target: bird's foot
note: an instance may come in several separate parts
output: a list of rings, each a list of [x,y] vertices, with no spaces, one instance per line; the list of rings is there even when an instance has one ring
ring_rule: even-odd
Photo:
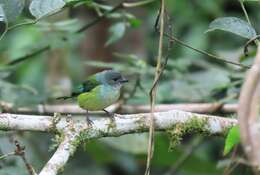
[[[115,122],[115,114],[108,111],[104,109],[102,110],[110,117],[111,121],[111,122]]]
[[[90,116],[86,116],[86,120],[88,127],[92,127],[93,123],[92,119],[91,121],[89,117]]]
[[[104,112],[108,115],[110,119],[110,123],[108,125],[109,130],[110,128],[114,128],[116,126],[115,119],[115,114],[113,113],[108,112],[107,110],[103,109]]]

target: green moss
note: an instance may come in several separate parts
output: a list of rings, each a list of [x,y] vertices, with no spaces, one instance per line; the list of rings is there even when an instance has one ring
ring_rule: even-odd
[[[188,133],[201,133],[205,135],[207,135],[209,134],[207,118],[203,119],[199,118],[201,119],[196,118],[196,116],[194,116],[187,122],[183,123],[179,123],[175,125],[171,128],[165,131],[168,135],[170,140],[169,150],[172,150],[176,145],[180,144],[181,141],[183,136],[184,135]]]
[[[80,132],[79,136],[77,137],[75,141],[74,140],[72,144],[75,149],[80,145],[83,143],[84,144],[89,141],[89,132],[91,128],[90,129],[86,129],[86,130]],[[73,152],[73,149],[72,150]]]
[[[136,124],[139,126],[137,130],[136,131],[137,133],[142,132],[146,130],[146,124],[145,126],[146,121],[145,123],[146,118],[144,116],[141,115],[137,117],[140,117],[139,120],[136,120],[135,123]]]
[[[181,140],[182,140],[183,132],[181,128],[182,128],[182,124],[179,125],[180,124],[175,125],[174,127],[167,130],[166,131],[166,132],[168,135],[170,141],[169,150],[171,150],[177,145],[179,145]]]
[[[49,147],[49,151],[52,151],[56,149],[64,139],[64,135],[62,134],[57,134],[54,136],[55,137],[51,139],[51,143],[52,142],[50,146]]]
[[[8,127],[4,125],[0,125],[0,130],[3,131],[8,131],[10,129]]]
[[[56,127],[57,123],[61,120],[61,114],[59,113],[54,113],[54,115],[52,121],[52,127],[47,131],[54,133],[58,133],[58,129]]]

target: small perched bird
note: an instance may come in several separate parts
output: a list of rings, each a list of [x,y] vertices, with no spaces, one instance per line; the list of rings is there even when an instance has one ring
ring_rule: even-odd
[[[71,96],[62,97],[56,98],[59,99],[67,99],[75,97],[77,97],[77,101],[79,105],[81,108],[86,110],[87,114],[87,119],[88,125],[92,123],[88,116],[88,111],[95,111],[102,110],[106,112],[113,120],[113,117],[109,112],[105,110],[105,108],[116,102],[119,99],[120,95],[120,90],[123,84],[129,81],[123,77],[119,72],[112,70],[106,70],[101,72],[100,72],[93,75],[89,77],[86,81],[81,84],[75,92],[72,92]]]

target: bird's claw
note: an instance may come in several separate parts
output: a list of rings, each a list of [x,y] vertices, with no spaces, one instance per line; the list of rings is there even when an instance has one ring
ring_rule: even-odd
[[[92,127],[93,123],[93,121],[89,119],[88,115],[86,118],[86,120],[88,127]]]
[[[103,110],[110,118],[113,123],[115,120],[115,114],[108,111],[104,109]]]

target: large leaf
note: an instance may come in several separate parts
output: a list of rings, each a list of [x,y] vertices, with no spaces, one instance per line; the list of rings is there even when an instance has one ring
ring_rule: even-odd
[[[13,21],[20,15],[24,7],[25,3],[25,1],[23,0],[0,0],[0,4],[2,4],[2,7],[5,13],[6,17],[8,21],[8,22]]]
[[[33,0],[30,5],[29,8],[30,11],[32,15],[38,19],[48,15],[54,14],[54,13],[59,11],[60,10],[64,7],[66,3],[62,0]]]
[[[211,22],[207,31],[208,32],[216,30],[221,30],[233,33],[242,37],[250,39],[256,36],[256,32],[252,26],[245,21],[239,18],[233,17],[221,17],[223,18],[218,18]]]
[[[237,125],[233,127],[232,127],[229,132],[225,141],[224,153],[223,154],[225,155],[229,153],[235,145],[239,144],[240,143],[240,139],[239,126]]]
[[[26,106],[34,104],[40,103],[42,99],[41,98],[33,88],[25,86],[18,86],[10,83],[3,80],[0,80],[0,100],[3,101],[9,102],[15,105],[15,107],[22,106]]]
[[[120,23],[117,23],[111,26],[109,29],[110,34],[111,34],[109,39],[108,40],[105,45],[107,46],[113,43],[114,43],[123,37],[124,34],[126,29],[126,24],[122,22],[118,22]]]

